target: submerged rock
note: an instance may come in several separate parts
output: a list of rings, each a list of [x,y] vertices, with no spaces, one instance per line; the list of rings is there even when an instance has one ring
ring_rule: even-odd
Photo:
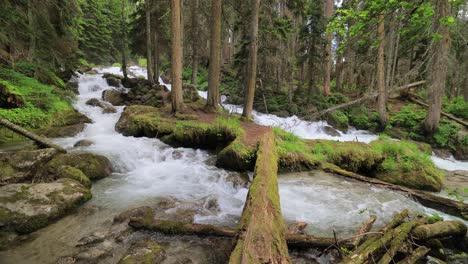
[[[113,76],[107,76],[106,80],[108,85],[114,87],[119,88],[121,83],[120,79],[112,77]]]
[[[122,105],[124,103],[124,99],[122,93],[118,91],[113,89],[111,89],[103,91],[102,95],[102,99],[107,102],[108,102],[113,105],[116,106]]]
[[[0,152],[0,185],[4,185],[10,183],[17,183],[24,182],[32,178],[35,173],[37,169],[43,166],[49,161],[57,154],[57,150],[53,149],[40,149],[38,150],[25,151],[11,152]]]
[[[47,225],[54,220],[64,216],[68,211],[85,202],[91,198],[91,192],[77,181],[70,179],[60,179],[52,183],[24,184],[11,184],[6,186],[0,187],[0,231],[14,231],[21,234],[30,233]]]
[[[337,130],[334,128],[330,126],[324,126],[326,127],[322,127],[324,128],[322,129],[324,133],[330,136],[337,137],[339,137],[341,135],[338,130]]]
[[[161,245],[156,242],[152,240],[143,240],[145,241],[140,241],[131,246],[124,256],[120,259],[119,264],[147,264],[160,263],[166,258],[165,249]]]
[[[92,140],[85,139],[77,141],[74,145],[74,147],[84,147],[93,145],[95,143]]]
[[[92,98],[87,101],[86,104],[92,106],[99,107],[103,109],[103,113],[115,113],[117,112],[116,108],[112,106],[113,105],[107,102],[104,102],[96,98]]]

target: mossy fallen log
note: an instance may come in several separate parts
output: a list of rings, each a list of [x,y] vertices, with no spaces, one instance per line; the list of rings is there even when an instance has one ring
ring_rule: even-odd
[[[238,227],[239,231],[235,239],[235,245],[230,257],[229,264],[245,263],[289,263],[289,255],[285,237],[287,233],[281,212],[280,201],[278,190],[277,171],[278,157],[275,144],[274,134],[271,130],[263,138],[260,142],[255,168],[254,178],[250,187]]]
[[[385,182],[375,179],[367,177],[351,172],[342,169],[334,165],[327,164],[322,167],[324,171],[332,173],[350,178],[364,182],[373,184],[373,185],[392,190],[402,192],[408,195],[416,200],[423,205],[430,208],[438,210],[442,212],[468,220],[468,204],[435,195],[428,192],[416,190],[401,186]]]
[[[27,138],[32,140],[38,144],[39,146],[49,148],[53,148],[57,150],[62,153],[66,153],[67,151],[63,148],[56,144],[45,138],[35,134],[3,118],[0,118],[0,125],[2,125],[11,130]]]
[[[365,243],[356,250],[346,257],[342,262],[343,264],[350,263],[354,264],[367,263],[371,259],[378,259],[378,255],[386,251],[386,252],[383,256],[383,261],[378,263],[388,263],[392,260],[398,249],[411,231],[419,222],[407,222],[402,224],[396,228],[389,231],[385,233],[382,237],[377,239],[371,243]],[[386,250],[390,246],[390,250]]]
[[[418,260],[422,258],[431,250],[423,246],[420,246],[422,247],[418,247],[415,251],[414,249],[413,253],[397,263],[398,264],[412,264],[417,263]]]
[[[130,226],[138,230],[145,230],[159,232],[168,235],[191,235],[203,237],[211,236],[233,238],[237,235],[237,230],[225,227],[207,224],[185,223],[175,221],[154,219],[154,212],[145,214],[130,218],[129,225]],[[285,237],[289,248],[294,249],[303,249],[318,248],[320,249],[328,247],[336,242],[334,238],[326,237],[317,237],[305,234],[286,234]],[[352,244],[346,241],[339,240],[339,246],[350,249],[352,248]]]
[[[431,224],[425,225],[421,225],[417,227],[413,230],[411,234],[416,238],[420,240],[425,240],[433,238],[452,237],[462,237],[466,235],[467,231],[467,227],[464,223],[460,221],[455,220],[453,221],[442,221]]]

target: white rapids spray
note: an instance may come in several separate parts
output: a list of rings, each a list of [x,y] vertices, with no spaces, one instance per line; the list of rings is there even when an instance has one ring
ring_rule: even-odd
[[[95,123],[87,126],[86,130],[75,138],[63,139],[58,142],[69,148],[77,140],[85,138],[93,140],[96,144],[85,149],[108,156],[119,170],[111,184],[102,188],[94,195],[102,202],[129,206],[139,204],[145,200],[152,200],[156,197],[172,197],[188,203],[195,201],[205,202],[211,198],[217,198],[220,209],[217,213],[201,212],[195,218],[196,222],[226,224],[231,225],[240,215],[247,192],[245,187],[235,187],[228,179],[229,173],[204,163],[212,157],[206,152],[192,149],[172,149],[156,139],[125,137],[115,132],[114,126],[124,107],[119,107],[117,114],[102,114],[99,108],[87,106],[83,103],[90,98],[99,98],[102,91],[109,88],[103,78],[99,75],[85,75],[80,77],[80,93],[76,108],[93,119]],[[367,214],[379,214],[378,226],[391,219],[394,213],[405,208],[432,213],[436,212],[426,208],[406,197],[397,193],[379,189],[363,183],[332,177],[323,173],[316,172],[313,176],[308,175],[282,176],[279,180],[281,203],[284,217],[287,222],[302,221],[311,223],[308,232],[319,235],[329,235],[332,229],[343,235],[352,233]],[[304,138],[329,138],[325,133],[316,133],[326,122],[305,122],[296,117],[284,118],[254,112],[255,121],[259,124],[282,127]],[[351,130],[349,134],[342,133],[338,139],[343,141],[354,140],[369,142],[378,137],[365,131]],[[138,67],[130,67],[130,72],[135,76],[145,76],[146,71]],[[98,69],[100,73],[107,72],[121,75],[120,69],[116,67]],[[222,105],[235,112],[241,111],[240,106]],[[200,91],[200,95],[206,98],[206,92]],[[96,91],[96,85],[102,87]]]

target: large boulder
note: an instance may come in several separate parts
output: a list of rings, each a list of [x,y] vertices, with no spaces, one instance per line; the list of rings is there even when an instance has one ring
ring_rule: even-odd
[[[68,81],[65,86],[65,89],[74,92],[72,93],[78,94],[79,92],[79,84],[77,80],[75,79],[71,79],[73,80]]]
[[[38,169],[42,167],[49,161],[57,154],[57,150],[49,148],[51,149],[43,149],[26,151],[10,152],[0,152],[0,186],[11,183],[15,183],[24,182],[30,180]]]
[[[73,179],[60,179],[52,183],[24,184],[12,184],[0,187],[0,231],[13,231],[22,234],[30,233],[47,225],[52,221],[66,215],[68,211],[87,201],[91,198],[91,191]]]
[[[117,112],[116,108],[112,106],[112,104],[100,100],[96,98],[92,98],[87,101],[86,104],[92,106],[99,107],[103,109],[103,113],[115,113]]]
[[[183,98],[185,102],[195,102],[201,99],[201,98],[196,87],[194,85],[188,84],[183,84]]]
[[[454,157],[459,160],[468,160],[468,131],[465,130],[461,130],[457,133],[456,138],[456,148],[454,152]]]
[[[85,123],[93,123],[87,116],[76,111],[69,111],[61,114],[56,117],[53,125],[47,128],[41,129],[35,132],[41,135],[52,138],[71,137],[75,136],[82,131],[85,127]]]
[[[107,84],[110,86],[114,87],[119,88],[121,83],[120,79],[112,77],[108,77],[107,79],[106,77]]]
[[[105,101],[110,103],[115,106],[119,106],[123,104],[124,102],[124,97],[122,93],[118,91],[113,89],[111,89],[103,91],[102,95],[102,99]]]
[[[110,176],[112,173],[112,166],[110,161],[106,157],[99,155],[91,153],[72,153],[68,154],[61,154],[56,156],[50,161],[46,165],[36,176],[37,181],[48,181],[52,179],[56,179],[61,177],[60,169],[64,166],[69,166],[77,169],[81,171],[92,181],[101,179]]]
[[[78,141],[74,144],[74,147],[84,147],[93,145],[95,143],[91,140],[87,139],[83,139]]]

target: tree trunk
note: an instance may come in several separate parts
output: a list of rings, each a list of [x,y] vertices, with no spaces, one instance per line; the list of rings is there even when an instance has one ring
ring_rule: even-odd
[[[435,14],[433,20],[433,28],[435,32],[441,36],[441,40],[434,41],[434,52],[430,64],[429,84],[428,89],[429,107],[425,122],[425,129],[428,135],[432,135],[438,130],[441,113],[442,103],[442,99],[444,95],[446,85],[447,73],[449,54],[451,42],[449,26],[440,21],[442,20],[450,15],[450,5],[448,0],[435,0]]]
[[[331,80],[332,64],[332,41],[333,37],[331,33],[326,34],[326,42],[325,70],[324,91],[324,95],[327,96],[331,94],[331,89],[330,84]],[[334,2],[333,0],[326,0],[325,5],[325,17],[327,21],[331,20],[332,16],[333,16]]]
[[[171,0],[172,6],[171,14],[172,22],[172,43],[171,41],[172,49],[172,88],[171,92],[172,102],[172,110],[174,113],[182,111],[183,105],[182,82],[182,55],[181,24],[181,0]]]
[[[245,100],[243,112],[242,116],[248,119],[252,118],[253,105],[255,92],[256,79],[258,54],[257,55],[258,47],[258,25],[260,4],[260,0],[251,0],[253,6],[252,10],[251,19],[250,45],[249,50],[249,58],[247,66],[247,76],[245,92]]]
[[[146,39],[147,59],[147,78],[151,85],[152,87],[154,84],[153,68],[152,57],[152,51],[151,30],[151,0],[146,0],[145,5],[146,25]]]
[[[191,0],[193,1],[192,14],[192,25],[193,29],[192,33],[192,70],[191,83],[195,85],[197,84],[198,65],[199,61],[198,55],[199,43],[199,37],[198,35],[199,33],[198,18],[197,18],[199,6],[199,0]]]
[[[412,231],[412,235],[417,239],[422,240],[426,240],[434,238],[440,238],[453,236],[458,237],[464,237],[467,232],[467,226],[463,222],[456,220],[451,221],[442,221],[431,224],[418,226]]]
[[[159,24],[160,23],[159,16],[159,10],[157,6],[157,1],[153,0],[154,6],[154,14],[155,18],[151,21],[153,21],[153,28],[152,32],[153,38],[153,62],[154,70],[153,75],[154,82],[155,84],[159,84],[160,69],[159,68],[159,45],[158,34],[160,33],[160,29]]]
[[[128,77],[127,71],[126,52],[126,48],[127,30],[126,25],[125,6],[125,1],[127,0],[122,0],[122,22],[121,20],[122,26],[122,40],[121,47],[121,61],[122,65],[121,65],[124,78],[125,79],[129,78]]]
[[[209,69],[208,84],[208,88],[207,107],[213,109],[213,110],[217,109],[220,102],[219,93],[220,78],[221,60],[221,24],[222,4],[222,0],[212,0],[212,19],[211,24],[210,57]]]
[[[378,49],[377,64],[377,83],[379,96],[378,97],[378,105],[379,119],[381,128],[385,128],[388,122],[388,114],[386,109],[387,99],[387,93],[385,85],[385,71],[384,67],[385,63],[384,59],[385,45],[385,37],[384,20],[385,18],[383,14],[380,14],[379,18],[378,31],[378,35],[380,40],[380,44]]]
[[[239,232],[236,238],[236,244],[231,254],[229,264],[247,263],[289,263],[289,259],[288,250],[285,238],[287,233],[282,217],[278,190],[277,173],[277,163],[278,159],[273,132],[271,131],[264,136],[260,142],[255,168],[254,177],[248,193],[241,218],[238,226]]]
[[[1,118],[0,119],[0,125],[5,127],[10,130],[14,131],[14,132],[19,134],[32,140],[37,144],[42,147],[53,148],[59,151],[59,152],[66,153],[67,151],[63,148],[61,146],[57,145],[46,138],[40,136],[28,131],[17,125],[5,119]]]

